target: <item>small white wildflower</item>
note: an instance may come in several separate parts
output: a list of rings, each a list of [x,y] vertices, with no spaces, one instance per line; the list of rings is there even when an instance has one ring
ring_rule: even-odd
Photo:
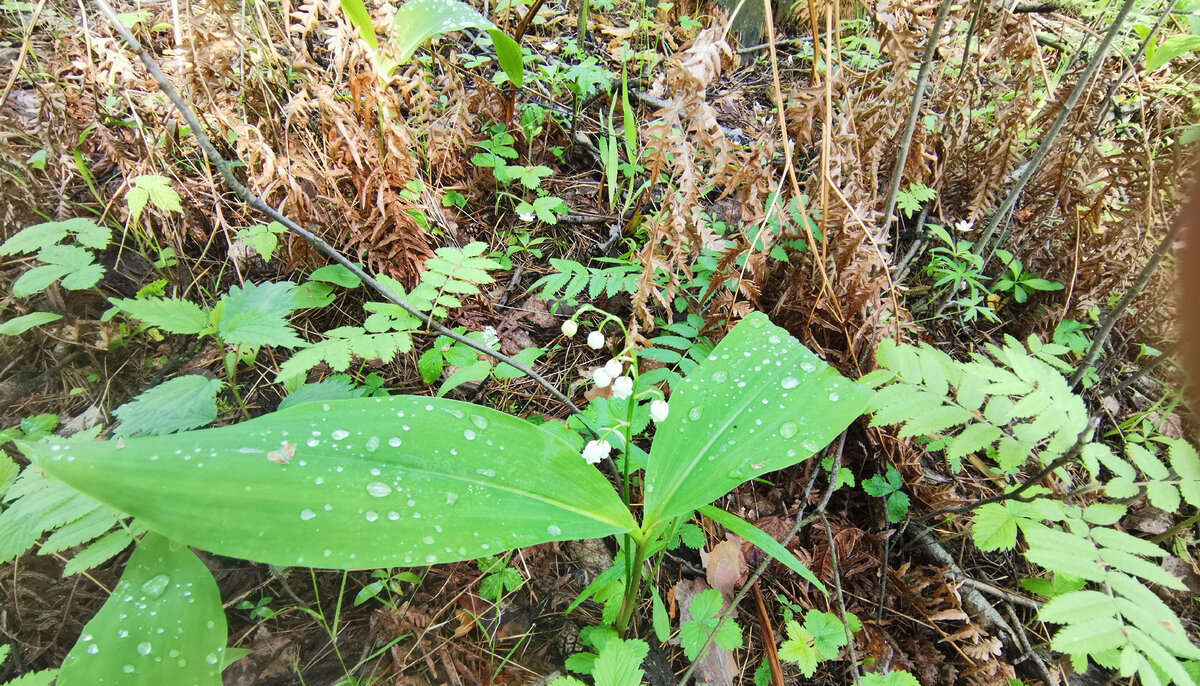
[[[623,370],[623,364],[614,358],[606,362],[603,369],[609,376],[615,378],[620,376]]]
[[[618,399],[624,399],[629,397],[633,391],[633,381],[631,377],[626,376],[622,376],[612,381],[612,397]]]
[[[973,227],[973,223],[968,220],[962,220],[957,222],[955,226],[956,231],[960,233],[966,233],[971,231]]]
[[[552,40],[542,43],[541,47],[548,52],[552,53],[557,51],[559,47],[559,41]]]
[[[587,338],[587,345],[593,349],[600,350],[605,345],[605,336],[599,331],[592,331]]]
[[[669,414],[669,405],[665,400],[657,399],[652,401],[650,407],[650,415],[652,420],[656,423],[660,423],[665,420],[666,420]]]
[[[562,325],[561,329],[564,336],[571,339],[578,332],[578,324],[573,320],[567,320]]]
[[[612,382],[613,378],[605,369],[601,368],[602,369],[596,369],[593,373],[593,379],[596,385],[601,388],[609,386]]]
[[[593,440],[588,442],[581,454],[583,458],[589,464],[597,464],[607,457],[611,451],[611,445],[605,440]]]
[[[484,344],[490,348],[496,349],[499,345],[500,341],[497,330],[492,326],[485,326],[481,332]]]
[[[534,221],[535,217],[534,213],[524,212],[518,215],[519,219],[523,222],[529,223]]]

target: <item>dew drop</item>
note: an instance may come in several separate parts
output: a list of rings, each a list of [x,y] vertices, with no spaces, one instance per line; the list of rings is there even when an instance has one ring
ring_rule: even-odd
[[[781,380],[780,384],[782,388],[786,389],[790,389],[794,388],[799,385],[799,380],[792,376],[788,376]]]
[[[839,400],[839,396],[837,392],[832,392],[829,396],[829,400],[832,402],[836,402]]]
[[[150,643],[146,642],[140,642],[136,648],[138,653],[143,656],[148,655],[152,651],[152,647]]]
[[[320,443],[319,439],[315,438],[308,438],[305,444],[309,447],[317,447]]]
[[[477,436],[476,431],[468,429],[464,431],[464,438],[469,441],[474,440]]]
[[[135,671],[133,665],[131,665],[127,664],[122,667],[122,671],[127,674],[131,674]]]
[[[719,370],[713,373],[713,381],[717,383],[725,383],[727,380],[727,374],[724,370]]]
[[[157,598],[162,595],[171,579],[166,575],[160,574],[145,582],[142,586],[142,591],[150,598]]]
[[[780,427],[779,432],[783,438],[791,438],[798,432],[798,426],[793,422],[787,422]]]
[[[373,522],[377,520],[379,516],[377,512],[373,511],[367,511],[365,514],[365,519],[369,522]]]
[[[343,429],[336,429],[331,432],[331,437],[336,440],[342,440],[349,437],[350,433]]]
[[[301,520],[305,521],[310,520],[317,515],[310,509],[303,509],[299,515]]]
[[[558,526],[554,525],[550,525],[546,528],[548,533],[553,536],[557,536],[561,535],[562,531]]]
[[[391,487],[386,483],[375,481],[376,482],[371,482],[366,485],[366,490],[369,495],[373,497],[385,497],[391,493]]]
[[[476,415],[472,415],[471,420],[474,425],[478,428],[482,430],[487,428],[489,424],[488,420],[482,416]]]
[[[87,646],[86,652],[89,654],[97,654],[99,651],[98,646],[94,644]]]
[[[807,373],[810,373],[816,370],[816,366],[810,362],[805,361],[800,365],[802,370]]]
[[[398,437],[391,437],[388,441],[388,445],[394,448],[398,447],[402,444],[402,440]]]
[[[218,661],[217,655],[213,653],[210,653],[205,656],[205,662],[210,665],[215,665]]]
[[[376,436],[370,436],[365,443],[364,447],[367,452],[375,452],[378,448],[380,444],[380,439]]]
[[[425,544],[430,545],[434,544],[434,540],[435,540],[433,536],[425,536],[422,540]]]
[[[489,478],[495,476],[495,471],[491,469],[483,468],[476,470],[476,473]]]
[[[697,405],[692,407],[688,412],[688,416],[691,420],[695,421],[699,420],[703,413],[702,407]]]
[[[457,493],[447,492],[445,502],[446,505],[453,505],[459,497]]]

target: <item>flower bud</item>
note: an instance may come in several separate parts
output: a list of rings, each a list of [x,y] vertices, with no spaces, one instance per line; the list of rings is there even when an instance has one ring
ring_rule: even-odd
[[[615,378],[621,376],[623,369],[622,363],[615,359],[610,359],[604,366],[604,371],[611,377]]]
[[[607,387],[611,384],[613,379],[611,375],[609,375],[605,369],[596,369],[593,373],[593,379],[596,385],[601,388]]]
[[[561,329],[564,336],[571,339],[578,332],[578,324],[573,320],[567,320],[562,325]]]
[[[630,397],[633,391],[633,381],[631,377],[626,376],[622,376],[612,381],[612,397],[618,399],[624,399]]]
[[[600,350],[605,345],[605,336],[599,331],[592,331],[587,338],[587,345],[593,349]]]
[[[656,423],[660,423],[665,420],[666,420],[669,414],[669,405],[665,400],[657,399],[650,403],[650,418]]]
[[[581,454],[583,458],[589,464],[596,464],[608,457],[611,451],[611,446],[607,440],[593,440],[588,442]]]

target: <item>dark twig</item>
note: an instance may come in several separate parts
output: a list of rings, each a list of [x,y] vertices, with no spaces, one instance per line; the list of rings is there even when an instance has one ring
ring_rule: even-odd
[[[887,235],[893,222],[893,217],[897,195],[904,175],[904,170],[923,100],[931,69],[940,39],[942,29],[952,4],[951,0],[942,0],[935,21],[927,41],[904,130],[899,143],[898,152],[883,209],[883,227],[882,234]]]
[[[984,505],[1011,500],[1019,502],[1029,502],[1040,496],[1026,497],[1020,494],[1037,484],[1058,469],[1078,458],[1084,447],[1090,440],[1092,434],[1099,423],[1099,418],[1092,417],[1086,427],[1079,433],[1075,442],[1065,453],[1013,490],[959,506],[939,509],[915,519],[915,523],[922,523],[936,517],[947,514],[961,514],[972,511]]]
[[[1164,237],[1120,301],[1107,312],[1100,322],[1091,347],[1068,381],[1069,387],[1073,389],[1080,381],[1088,368],[1096,362],[1116,323],[1124,314],[1135,297],[1141,293],[1161,263],[1168,255],[1184,224],[1178,220]]]
[[[385,298],[415,317],[431,330],[514,367],[527,375],[549,392],[573,413],[580,411],[567,396],[558,390],[551,382],[535,372],[528,366],[438,323],[397,295],[313,233],[294,222],[269,205],[242,184],[234,175],[228,163],[204,133],[204,129],[190,107],[179,95],[153,58],[120,20],[114,8],[105,0],[96,0],[96,5],[109,22],[141,60],[160,89],[171,101],[189,126],[190,130],[209,160],[229,187],[241,200],[284,226],[292,233],[301,237],[319,252],[348,270]]]
[[[1094,76],[1104,61],[1112,44],[1122,29],[1125,20],[1136,0],[1125,0],[1109,29],[1076,82],[1075,86],[1053,122],[1042,138],[1037,149],[1022,173],[999,206],[993,213],[974,247],[974,253],[980,256],[987,247],[997,228],[1012,210],[1025,186],[1039,170],[1067,119],[1073,114],[1078,100],[1089,87]],[[957,292],[958,283],[949,292]]]
[[[806,507],[805,503],[821,470],[818,463],[814,468],[813,473],[800,499],[800,505],[795,522],[785,537],[780,542],[785,548],[801,529],[816,519],[823,511],[837,485],[837,473],[840,468],[846,433],[842,432],[838,440],[835,456],[830,471],[829,483],[823,496],[814,513],[806,518],[804,514]],[[715,637],[723,625],[732,615],[737,606],[764,572],[773,558],[765,556],[720,616],[717,624],[700,650],[697,656],[703,656],[713,643]],[[688,668],[680,678],[677,686],[686,686],[698,663],[698,658]]]
[[[856,651],[853,646],[854,639],[847,620],[847,614],[841,585],[834,540],[828,519],[823,511],[818,513],[823,523],[829,548],[836,598],[847,640],[846,649],[854,684],[858,684],[860,680],[860,674],[858,668]],[[836,482],[836,473],[832,477]]]

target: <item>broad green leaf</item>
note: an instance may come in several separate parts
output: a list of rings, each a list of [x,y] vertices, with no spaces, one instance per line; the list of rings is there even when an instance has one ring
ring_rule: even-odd
[[[706,359],[670,396],[671,415],[657,427],[646,477],[645,522],[654,523],[691,512],[756,476],[798,463],[824,446],[861,414],[871,392],[847,380],[760,313],[751,313],[728,334]]]
[[[343,375],[326,378],[319,382],[307,384],[301,386],[281,400],[277,409],[284,410],[296,405],[307,402],[338,400],[348,399],[361,397],[366,392],[364,388],[357,387],[351,378]]]
[[[479,360],[467,366],[461,367],[449,375],[438,390],[437,396],[442,397],[451,390],[462,384],[486,379],[492,368],[492,362],[488,360]]]
[[[1191,51],[1200,50],[1200,35],[1173,35],[1165,39],[1152,53],[1146,56],[1146,69],[1148,73],[1154,71],[1176,57]]]
[[[149,326],[157,327],[169,333],[184,334],[197,334],[209,325],[209,313],[190,301],[174,298],[119,299],[110,297],[110,302],[118,309],[127,315],[141,321]]]
[[[180,684],[220,686],[223,655],[227,640],[226,621],[217,584],[205,565],[186,547],[151,532],[144,537],[129,560],[120,582],[100,611],[84,628],[80,638],[65,659],[58,678],[57,686],[146,685]]]
[[[58,265],[38,265],[26,271],[13,283],[12,292],[15,297],[23,298],[39,293],[70,272],[68,268]]]
[[[361,279],[348,269],[340,264],[335,263],[318,268],[311,273],[308,278],[314,281],[319,281],[336,284],[345,288],[357,288],[361,283]]]
[[[183,430],[196,428],[212,422],[217,417],[216,396],[224,384],[221,380],[207,378],[198,374],[190,374],[175,378],[144,391],[133,400],[117,408],[113,413],[122,421],[113,433],[118,436],[129,436],[136,433],[163,435]]]
[[[720,524],[730,531],[753,544],[778,561],[807,580],[823,593],[827,592],[823,585],[810,570],[806,567],[786,548],[772,537],[753,525],[738,517],[713,506],[706,505],[698,508],[699,512]]]
[[[392,35],[399,65],[406,63],[420,46],[435,36],[468,28],[497,29],[495,25],[476,10],[462,0],[408,0],[395,14]]]
[[[492,39],[497,55],[498,62],[508,78],[516,88],[521,88],[523,84],[523,71],[524,63],[521,49],[518,43],[506,33],[498,28],[491,28],[487,30]]]
[[[0,335],[17,336],[35,327],[49,323],[61,319],[62,315],[56,313],[44,312],[35,312],[28,314],[12,318],[0,324]]]
[[[273,564],[345,569],[411,566],[471,559],[548,541],[595,538],[631,530],[637,525],[606,479],[566,442],[516,417],[467,403],[426,397],[398,396],[303,404],[237,425],[165,436],[125,439],[123,448],[112,442],[53,444],[37,461],[41,470],[104,503],[136,517],[154,531],[219,554]]]
[[[363,40],[374,50],[378,49],[377,39],[370,16],[362,0],[341,0],[341,6],[350,22],[358,31]]]

